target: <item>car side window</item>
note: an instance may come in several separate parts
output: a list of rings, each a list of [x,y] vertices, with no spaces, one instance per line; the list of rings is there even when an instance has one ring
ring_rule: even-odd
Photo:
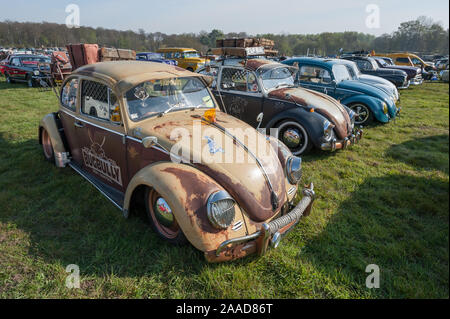
[[[403,58],[399,57],[401,58],[396,58],[396,61],[402,63],[408,63],[410,62],[408,58]]]
[[[18,58],[14,58],[11,63],[12,66],[20,66],[20,60]]]
[[[331,77],[329,71],[323,68],[314,66],[301,66],[301,67],[298,73],[299,80],[303,82],[308,82],[316,84],[327,84],[331,83]]]
[[[62,89],[61,94],[61,104],[65,107],[73,111],[77,110],[76,109],[77,96],[78,86],[78,79],[72,79],[66,83]]]
[[[360,70],[372,70],[372,66],[370,62],[365,60],[357,60],[355,61],[357,65]]]
[[[119,105],[117,98],[110,88],[105,85],[98,82],[87,80],[82,80],[81,105],[81,112],[92,117],[107,121],[114,123],[120,123],[121,121]]]
[[[244,92],[250,92],[252,93],[259,92],[259,88],[257,82],[256,77],[254,73],[243,69],[233,68],[222,68],[221,85],[221,89],[228,90],[234,90]]]
[[[214,78],[213,82],[210,87],[212,88],[216,88],[217,84],[217,78],[219,69],[216,67],[207,66],[202,70],[198,72],[201,74],[210,76]]]

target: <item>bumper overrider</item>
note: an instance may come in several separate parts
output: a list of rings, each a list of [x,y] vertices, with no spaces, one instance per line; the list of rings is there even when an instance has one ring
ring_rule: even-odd
[[[362,137],[363,133],[363,130],[359,128],[353,128],[352,133],[351,135],[347,137],[342,140],[338,140],[334,138],[327,142],[322,143],[321,145],[321,149],[327,151],[333,151],[341,149],[344,149],[354,144],[357,144]]]
[[[261,225],[261,229],[254,233],[246,236],[235,238],[222,242],[215,251],[205,252],[205,258],[210,262],[220,262],[232,260],[244,257],[248,255],[256,253],[259,255],[263,255],[267,252],[269,248],[277,248],[282,238],[299,222],[301,218],[309,215],[315,198],[314,187],[312,183],[303,189],[303,197],[297,205],[288,213]]]

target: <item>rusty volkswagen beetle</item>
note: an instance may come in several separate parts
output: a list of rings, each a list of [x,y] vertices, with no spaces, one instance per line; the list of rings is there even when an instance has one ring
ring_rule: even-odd
[[[208,261],[217,262],[235,259],[254,253],[264,254],[269,247],[277,247],[280,240],[302,217],[309,214],[314,198],[313,183],[304,188],[301,200],[293,206],[302,172],[301,159],[292,155],[288,148],[275,138],[261,134],[242,121],[220,111],[208,87],[212,79],[206,76],[165,64],[135,61],[104,62],[83,66],[66,78],[61,87],[59,111],[44,116],[39,126],[39,138],[45,159],[60,167],[69,166],[91,183],[127,217],[140,208],[145,211],[153,229],[160,237],[174,244],[190,243],[203,252]]]

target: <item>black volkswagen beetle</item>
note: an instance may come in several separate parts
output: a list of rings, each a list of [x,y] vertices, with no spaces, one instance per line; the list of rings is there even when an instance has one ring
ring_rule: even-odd
[[[379,67],[376,61],[372,57],[360,56],[343,56],[342,59],[353,61],[356,63],[361,72],[361,73],[381,77],[391,82],[398,88],[407,88],[409,85],[408,76],[406,72],[401,70],[382,68]]]
[[[322,93],[298,87],[294,83],[295,75],[297,68],[265,59],[240,59],[230,58],[217,61],[214,65],[210,65],[198,70],[199,73],[213,76],[214,80],[211,88],[222,110],[257,128],[265,128],[267,133],[271,133],[270,129],[275,128],[273,134],[288,146],[294,155],[303,154],[315,147],[322,150],[333,151],[337,149],[343,149],[361,139],[362,131],[354,127],[355,113],[351,110],[333,98]]]

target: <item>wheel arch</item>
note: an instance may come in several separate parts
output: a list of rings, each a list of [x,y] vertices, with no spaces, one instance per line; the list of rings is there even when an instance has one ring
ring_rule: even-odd
[[[196,248],[204,252],[214,250],[224,241],[230,239],[231,235],[229,229],[220,230],[213,227],[209,221],[207,216],[206,207],[207,200],[212,193],[224,189],[210,177],[193,167],[188,165],[169,162],[158,162],[147,166],[138,171],[131,180],[125,193],[123,209],[127,212],[132,206],[132,201],[138,192],[147,187],[155,189],[167,202],[171,208],[180,227],[188,241]],[[236,218],[242,219],[238,205],[236,205]],[[246,234],[239,232],[233,232],[233,236],[239,237]]]
[[[323,116],[315,112],[308,112],[302,109],[289,109],[289,110],[282,112],[278,114],[272,119],[267,123],[266,128],[267,133],[270,133],[269,129],[278,127],[283,121],[289,120],[297,122],[304,127],[309,136],[312,143],[315,147],[320,147],[321,142],[320,140],[323,135],[323,124],[325,120],[328,120]]]
[[[39,144],[43,145],[42,144],[42,132],[44,128],[48,132],[52,145],[54,152],[55,158],[55,162],[58,163],[56,157],[60,154],[68,152],[63,141],[63,138],[58,127],[56,118],[57,114],[53,113],[49,113],[41,120],[39,125],[38,132],[38,136]]]
[[[382,105],[383,101],[377,98],[365,95],[355,95],[353,96],[345,99],[340,102],[349,108],[352,104],[360,103],[366,105],[372,112],[376,120],[385,123],[389,121],[389,117],[385,114],[384,114]]]

